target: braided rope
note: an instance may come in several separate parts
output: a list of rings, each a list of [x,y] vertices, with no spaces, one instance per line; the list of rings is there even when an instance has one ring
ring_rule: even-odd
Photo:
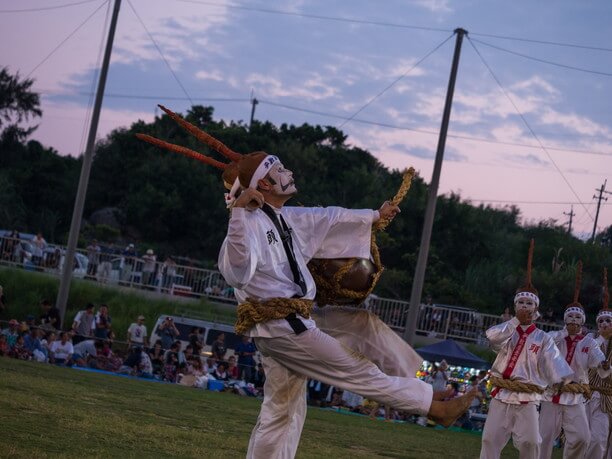
[[[256,324],[267,321],[286,318],[289,314],[295,313],[309,319],[314,302],[310,300],[298,298],[272,298],[272,299],[260,302],[250,299],[243,303],[239,304],[237,311],[237,320],[235,326],[236,334],[244,334]]]
[[[350,299],[352,304],[360,304],[371,294],[378,282],[384,270],[376,240],[376,232],[384,230],[389,224],[391,220],[381,218],[373,225],[371,239],[371,253],[375,270],[371,277],[369,287],[363,291],[358,291],[342,287],[342,281],[344,277],[360,260],[357,258],[351,258],[336,271],[332,279],[325,276],[325,272],[329,263],[325,260],[318,260],[318,263],[309,263],[308,267],[317,287],[317,300],[320,305],[330,305],[345,304],[346,302],[339,299]],[[401,184],[397,192],[390,202],[393,205],[398,205],[403,201],[409,190],[416,171],[412,167],[404,172]]]
[[[533,384],[520,382],[518,381],[500,378],[491,375],[490,380],[493,385],[500,388],[509,390],[514,392],[527,393],[536,393],[541,394],[545,391],[540,387]]]
[[[584,394],[587,399],[591,399],[593,389],[591,388],[589,384],[583,383],[574,383],[563,385],[560,390],[561,393]]]

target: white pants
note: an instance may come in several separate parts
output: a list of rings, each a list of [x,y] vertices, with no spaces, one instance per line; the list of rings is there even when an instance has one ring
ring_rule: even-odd
[[[508,404],[492,398],[483,432],[480,459],[498,459],[511,436],[515,447],[519,452],[520,459],[538,459],[540,447],[542,441],[539,431],[537,405],[533,404]]]
[[[539,422],[540,432],[542,439],[542,445],[540,451],[540,459],[551,459],[552,452],[555,439],[560,435],[562,427],[565,435],[565,443],[564,447],[563,458],[568,459],[581,459],[585,458],[591,435],[585,407],[583,403],[572,405],[565,405],[555,404],[551,402],[543,401],[541,405]]]
[[[606,413],[602,412],[601,407],[601,397],[599,393],[595,392],[589,401],[586,406],[588,420],[590,424],[591,437],[587,452],[586,457],[590,459],[604,459],[606,454],[606,450],[608,446],[608,441],[610,426],[610,416]]]
[[[308,330],[298,335],[292,334],[275,338],[255,338],[256,344],[262,355],[266,379],[264,387],[264,399],[257,422],[251,436],[247,458],[263,459],[274,458],[294,458],[306,415],[306,381],[308,377],[358,394],[398,409],[425,415],[429,412],[433,393],[431,386],[415,378],[414,372],[408,377],[386,375],[365,354],[381,359],[383,354],[400,355],[407,344],[403,342],[402,349],[369,347],[362,342],[370,342],[369,336],[375,341],[374,332],[382,336],[390,333],[398,337],[377,318],[366,311],[341,308],[345,312],[338,312],[339,316],[344,315],[345,319],[351,315],[360,316],[361,320],[348,321],[337,339],[317,328]],[[394,365],[387,360],[386,366],[396,372],[406,371],[412,365],[403,363]],[[332,318],[335,313],[331,310],[324,312],[330,325],[337,321]],[[351,348],[347,343],[356,344],[359,340],[363,352]],[[348,332],[356,322],[366,327]],[[378,339],[393,341],[393,336]]]

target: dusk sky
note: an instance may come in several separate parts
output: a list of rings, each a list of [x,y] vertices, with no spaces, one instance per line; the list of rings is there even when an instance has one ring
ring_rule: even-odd
[[[414,167],[430,182],[455,39],[452,31],[460,26],[469,32],[463,46],[439,192],[455,192],[476,204],[484,200],[495,207],[515,203],[521,208],[524,223],[553,218],[563,224],[573,203],[575,234],[591,234],[596,210],[595,192],[612,174],[612,3],[608,0],[507,1],[463,0],[335,0],[233,0],[123,0],[98,134],[101,139],[113,129],[139,120],[153,121],[157,102],[183,114],[192,103],[214,106],[216,119],[249,121],[251,93],[260,101],[254,117],[275,123],[332,125],[348,134],[348,143],[368,150],[389,168]],[[101,0],[0,0],[0,65],[36,80],[33,89],[42,95],[43,116],[33,138],[63,154],[78,155],[83,151],[88,127],[86,121],[113,2]],[[602,206],[597,229],[612,225],[612,194]]]

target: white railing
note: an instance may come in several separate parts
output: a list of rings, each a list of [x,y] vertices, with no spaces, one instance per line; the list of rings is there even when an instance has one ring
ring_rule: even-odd
[[[87,279],[104,284],[116,285],[137,289],[148,290],[169,295],[196,298],[205,297],[215,301],[236,304],[232,287],[227,284],[219,271],[159,262],[151,263],[147,266],[144,258],[107,253],[88,254],[86,250],[78,250],[74,262],[73,277]],[[490,327],[502,322],[501,316],[481,313],[474,310],[446,305],[421,305],[417,319],[416,334],[443,339],[450,338],[462,341],[486,345],[485,331]],[[3,236],[0,240],[0,263],[13,267],[45,272],[59,276],[62,268],[65,248],[60,246],[49,246],[38,253],[31,242]],[[400,334],[405,330],[409,307],[409,303],[405,301],[383,298],[372,295],[364,302],[364,307],[376,314],[389,326]],[[538,326],[546,331],[560,329],[561,325],[538,322]]]

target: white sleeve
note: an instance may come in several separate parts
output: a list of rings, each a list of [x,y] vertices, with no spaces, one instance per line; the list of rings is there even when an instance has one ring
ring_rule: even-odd
[[[486,332],[486,336],[489,341],[491,348],[496,352],[500,351],[503,347],[511,338],[516,329],[519,324],[519,320],[514,316],[512,319],[495,326],[489,328]]]
[[[219,269],[226,281],[235,288],[242,289],[247,285],[254,274],[256,269],[259,251],[259,244],[256,235],[256,231],[250,230],[249,219],[246,209],[242,208],[233,208],[228,226],[228,232],[220,251],[218,262]]]
[[[597,368],[600,364],[606,360],[605,356],[601,350],[598,344],[595,340],[591,338],[589,346],[588,365],[589,368]]]
[[[564,329],[547,332],[548,335],[552,338],[556,345],[560,342],[568,336],[569,336],[568,332],[566,328],[562,328]]]
[[[315,208],[288,207],[283,209],[283,214],[289,218],[291,227],[296,231],[298,243],[306,262],[313,258],[370,258],[370,248],[372,225],[379,217],[378,211],[368,209],[354,210],[337,207]]]
[[[73,321],[77,323],[77,325],[80,324],[83,311],[78,311]]]

